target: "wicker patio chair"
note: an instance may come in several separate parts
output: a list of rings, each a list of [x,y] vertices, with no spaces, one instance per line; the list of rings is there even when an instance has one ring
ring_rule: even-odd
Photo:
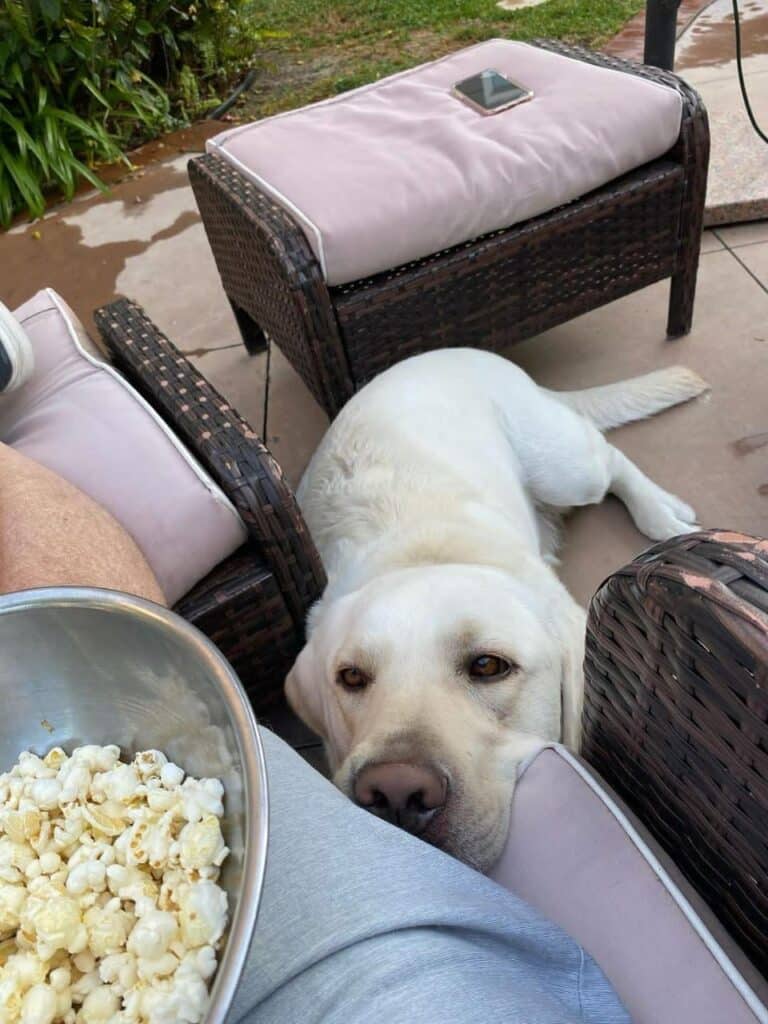
[[[259,713],[281,703],[284,678],[303,642],[306,612],[322,591],[326,580],[320,560],[283,473],[255,432],[133,302],[121,299],[95,312],[97,327],[115,365],[143,395],[221,487],[237,509],[248,529],[249,541],[194,587],[174,608],[211,638],[231,662]]]
[[[671,338],[687,333],[691,326],[709,155],[709,133],[706,113],[697,93],[672,73],[554,42],[539,42],[544,49],[661,83],[679,92],[684,107],[679,138],[668,154],[559,209],[373,277],[329,288],[297,220],[228,163],[212,154],[190,161],[190,177],[217,265],[248,351],[257,352],[265,346],[267,337],[279,347],[331,417],[358,387],[397,361],[430,349],[459,345],[499,350],[659,280],[672,278],[667,331]]]
[[[768,979],[768,541],[728,532],[710,531],[676,539],[654,547],[608,579],[592,601],[587,634],[584,756],[639,816],[760,972]]]

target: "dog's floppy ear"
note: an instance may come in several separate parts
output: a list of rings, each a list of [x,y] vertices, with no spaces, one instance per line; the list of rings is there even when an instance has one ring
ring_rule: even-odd
[[[313,731],[324,739],[327,739],[323,711],[323,687],[322,672],[312,640],[310,639],[299,654],[286,679],[285,692],[289,704],[294,711]]]
[[[583,668],[584,658],[586,619],[584,611],[573,600],[564,623],[561,663],[561,742],[574,753],[578,753],[581,745],[581,723],[583,706],[584,680]]]

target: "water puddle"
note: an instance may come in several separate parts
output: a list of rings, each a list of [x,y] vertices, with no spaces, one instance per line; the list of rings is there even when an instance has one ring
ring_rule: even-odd
[[[697,17],[678,42],[675,67],[676,72],[695,67],[721,66],[735,60],[735,30],[731,0],[717,0]],[[741,30],[742,56],[747,57],[763,55],[768,51],[768,4],[757,0],[739,0],[739,14]]]

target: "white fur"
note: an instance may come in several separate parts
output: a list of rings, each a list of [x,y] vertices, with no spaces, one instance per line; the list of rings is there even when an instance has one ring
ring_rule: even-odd
[[[690,371],[676,367],[620,384],[565,394],[540,389],[519,367],[497,356],[474,350],[453,349],[430,353],[398,364],[365,387],[341,412],[318,448],[299,487],[298,498],[329,575],[329,587],[310,615],[309,639],[287,681],[287,696],[298,713],[324,738],[335,782],[350,795],[359,769],[373,762],[409,761],[429,763],[448,777],[450,797],[424,837],[482,869],[492,865],[503,843],[517,763],[537,741],[561,739],[578,750],[583,678],[584,615],[549,567],[558,545],[552,511],[601,501],[609,490],[623,499],[639,528],[654,540],[693,530],[695,515],[686,504],[659,488],[604,438],[599,429],[640,418],[700,394],[707,385]],[[470,680],[465,665],[480,653],[493,653],[518,666],[508,678],[492,684]],[[365,689],[351,694],[336,682],[338,668],[355,664],[373,680]]]

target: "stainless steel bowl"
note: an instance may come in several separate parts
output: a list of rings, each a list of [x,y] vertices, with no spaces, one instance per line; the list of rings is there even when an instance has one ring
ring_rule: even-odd
[[[178,616],[151,603],[111,591],[53,587],[0,597],[0,771],[9,770],[23,749],[43,754],[55,744],[69,751],[80,743],[119,744],[125,757],[143,749],[159,749],[193,776],[221,778],[225,788],[224,838],[231,851],[219,880],[229,896],[230,922],[212,990],[206,1024],[223,1023],[240,976],[255,924],[265,869],[268,807],[263,753],[252,710],[233,670],[208,640]]]

